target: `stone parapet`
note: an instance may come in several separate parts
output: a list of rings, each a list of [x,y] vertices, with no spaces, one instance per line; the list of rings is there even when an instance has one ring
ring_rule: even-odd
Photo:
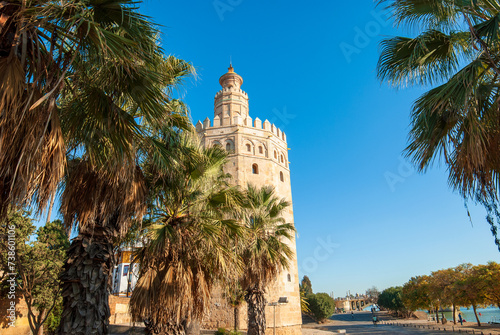
[[[258,117],[254,120],[249,116],[242,118],[241,116],[237,115],[232,118],[228,117],[220,118],[219,115],[214,117],[213,121],[207,117],[203,122],[199,121],[196,124],[196,129],[199,134],[206,130],[218,128],[224,128],[230,126],[236,126],[245,127],[251,130],[267,131],[271,135],[285,144],[287,143],[286,133],[280,129],[273,124],[270,123],[267,119],[262,122]]]

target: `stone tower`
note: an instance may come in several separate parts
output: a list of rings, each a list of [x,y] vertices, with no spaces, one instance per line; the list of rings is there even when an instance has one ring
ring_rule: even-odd
[[[292,202],[288,151],[285,133],[266,120],[262,122],[259,118],[252,119],[249,114],[248,94],[240,89],[244,81],[230,65],[227,73],[220,77],[219,82],[223,89],[215,94],[213,123],[208,117],[202,122],[198,121],[196,129],[204,146],[220,145],[229,152],[228,162],[224,169],[228,173],[232,175],[233,182],[243,188],[249,183],[256,186],[273,185],[277,196]],[[269,303],[277,302],[280,297],[287,297],[288,303],[266,307],[267,332],[272,334],[274,325],[274,312],[276,323],[276,334],[297,335],[301,333],[301,318],[299,284],[295,239],[289,243],[294,253],[289,270],[281,273],[279,278],[268,288],[266,298]],[[219,292],[212,299],[210,309],[204,321],[204,327],[213,328],[224,327],[232,330],[233,320],[233,311]],[[246,329],[246,304],[240,308],[240,325],[242,329]],[[293,208],[291,205],[283,217],[287,223],[293,223]]]

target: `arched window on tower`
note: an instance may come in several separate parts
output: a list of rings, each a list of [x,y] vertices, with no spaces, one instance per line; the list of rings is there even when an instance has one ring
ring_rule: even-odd
[[[283,182],[284,182],[284,176],[283,172],[280,171],[280,181]]]
[[[221,146],[221,143],[218,141],[214,141],[213,144],[213,146]]]
[[[262,146],[259,146],[259,148],[258,146],[259,154],[263,154],[263,150]]]
[[[226,151],[229,153],[234,153],[235,151],[235,149],[234,144],[232,140],[228,139],[227,141],[226,139]]]
[[[291,276],[288,272],[287,277],[288,282],[291,282]]]
[[[277,159],[277,153],[275,149],[274,154],[274,158]]]
[[[252,167],[252,173],[255,174],[259,174],[259,169],[257,164],[253,164]]]
[[[251,145],[250,144],[246,144],[246,148],[248,152],[251,152]]]
[[[281,163],[284,163],[284,157],[285,156],[281,155]]]

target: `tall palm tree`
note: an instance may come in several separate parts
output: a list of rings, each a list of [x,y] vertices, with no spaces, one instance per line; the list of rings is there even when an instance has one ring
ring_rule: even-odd
[[[111,274],[114,263],[113,245],[126,234],[128,228],[133,221],[140,220],[146,211],[146,201],[149,192],[144,174],[137,162],[145,159],[167,162],[170,158],[168,149],[153,139],[146,138],[143,142],[135,139],[134,144],[139,150],[134,155],[136,162],[125,159],[121,164],[117,164],[112,146],[102,145],[103,151],[107,151],[92,162],[92,153],[70,159],[61,204],[61,209],[69,229],[76,228],[79,234],[72,242],[61,279],[63,283],[63,311],[58,332],[62,334],[107,334],[109,311],[108,299]],[[110,158],[105,161],[106,152]]]
[[[499,153],[500,133],[500,25],[498,21],[500,5],[497,1],[443,0],[379,0],[380,4],[387,5],[397,26],[408,26],[422,31],[415,37],[395,37],[386,39],[381,42],[382,49],[377,67],[378,78],[398,87],[409,85],[435,86],[419,98],[413,105],[412,120],[409,142],[406,152],[413,160],[420,170],[425,170],[436,159],[443,159],[448,165],[450,186],[461,193],[466,198],[474,198],[482,202],[497,201],[500,182],[500,157]],[[493,222],[492,231],[500,248],[495,227]]]
[[[181,104],[169,98],[169,92],[193,67],[173,57],[165,58],[158,44],[159,30],[148,18],[137,13],[137,2],[132,0],[99,1],[95,0],[65,1],[10,0],[0,3],[0,217],[10,204],[34,203],[39,211],[44,208],[65,173],[66,179],[62,202],[62,210],[69,229],[77,227],[79,235],[70,248],[63,278],[64,312],[59,333],[84,334],[102,334],[107,332],[108,315],[107,288],[112,256],[110,245],[114,236],[124,233],[132,217],[140,219],[143,212],[146,190],[143,176],[138,166],[138,154],[143,146],[154,148],[155,159],[168,158],[168,151],[150,138],[162,127],[182,125],[173,113]],[[71,163],[66,171],[68,157]]]
[[[228,275],[230,271],[238,271],[238,265],[230,248],[232,237],[238,234],[238,226],[228,215],[238,203],[238,192],[227,184],[228,175],[221,170],[226,161],[226,152],[218,146],[206,149],[202,148],[194,132],[184,132],[179,135],[179,140],[168,138],[163,139],[174,153],[172,168],[166,169],[151,161],[146,161],[144,166],[150,191],[148,219],[152,223],[145,229],[146,243],[133,260],[140,264],[139,277],[131,298],[130,307],[131,314],[136,321],[144,321],[150,334],[184,334],[190,323],[200,320],[207,305],[215,282]]]
[[[146,210],[147,184],[139,163],[143,160],[170,161],[169,149],[154,139],[159,130],[185,126],[187,112],[180,101],[168,99],[169,92],[186,74],[190,73],[191,66],[186,62],[170,57],[165,58],[159,53],[149,62],[144,62],[135,69],[125,69],[117,64],[99,68],[90,67],[78,76],[67,78],[67,89],[63,90],[60,105],[63,132],[68,140],[68,151],[69,161],[61,206],[68,228],[77,228],[79,235],[74,240],[68,252],[68,258],[62,275],[63,287],[63,311],[58,332],[62,334],[103,334],[107,332],[109,312],[108,295],[113,260],[113,243],[126,232],[132,220],[140,220]]]
[[[286,200],[277,198],[273,187],[263,187],[259,189],[249,184],[245,193],[244,209],[241,214],[243,224],[246,229],[245,237],[240,247],[240,252],[244,267],[241,279],[241,285],[245,292],[245,299],[248,309],[248,335],[264,335],[266,327],[265,309],[266,303],[265,295],[266,287],[276,279],[281,271],[288,268],[293,252],[286,240],[291,240],[295,230],[292,224],[286,223],[282,216],[289,204]]]
[[[59,102],[64,91],[74,91],[76,83],[82,83],[79,76],[91,69],[97,70],[91,80],[106,87],[105,93],[97,100],[101,102],[106,98],[118,98],[123,91],[129,91],[140,103],[141,112],[146,119],[158,118],[163,114],[158,107],[163,99],[163,93],[159,87],[151,84],[160,80],[164,76],[153,68],[162,52],[157,45],[157,29],[147,18],[137,13],[135,0],[98,1],[94,0],[70,1],[6,0],[0,3],[0,215],[4,215],[8,204],[23,205],[33,203],[38,210],[43,209],[53,194],[64,173],[66,161],[66,149],[71,146],[72,132],[64,133],[61,125],[68,120],[68,115],[62,116]],[[73,130],[87,130],[92,125],[84,120],[95,118],[113,125],[116,120],[105,110],[99,108],[74,109],[71,117]],[[122,150],[130,152],[127,140],[120,131],[116,131],[109,139],[113,145],[120,145]],[[132,127],[131,115],[124,114],[117,125]],[[106,78],[99,76],[105,72],[110,75]]]

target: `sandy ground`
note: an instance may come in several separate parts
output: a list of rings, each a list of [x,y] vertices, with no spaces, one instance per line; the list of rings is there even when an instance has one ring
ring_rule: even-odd
[[[302,335],[329,335],[336,334],[345,330],[345,334],[358,335],[366,335],[370,334],[377,335],[387,334],[385,335],[397,334],[416,335],[420,334],[435,335],[441,335],[444,333],[452,333],[494,335],[500,335],[500,327],[496,326],[485,325],[478,327],[474,324],[470,324],[466,326],[455,325],[451,322],[444,326],[433,322],[428,322],[425,320],[404,320],[392,318],[384,312],[378,312],[377,315],[381,321],[378,325],[373,325],[371,312],[363,312],[355,312],[354,315],[348,314],[336,314],[328,321],[322,324],[311,322],[303,324]],[[128,325],[110,325],[110,335],[135,335],[144,334],[142,326],[138,324],[135,328]],[[213,331],[202,331],[203,335],[213,334]]]

